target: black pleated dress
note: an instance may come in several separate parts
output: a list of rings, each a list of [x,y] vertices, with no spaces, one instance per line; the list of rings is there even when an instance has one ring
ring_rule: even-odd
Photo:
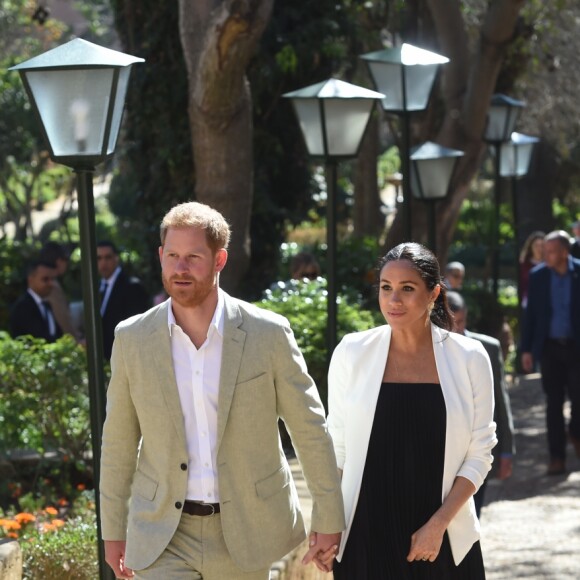
[[[446,408],[440,385],[424,383],[383,383],[378,400],[369,445],[360,493],[352,526],[341,562],[334,562],[334,580],[486,580],[480,545],[477,541],[459,566],[455,566],[446,532],[438,558],[433,562],[407,562],[406,557],[409,551],[411,535],[427,522],[441,505],[446,425]]]

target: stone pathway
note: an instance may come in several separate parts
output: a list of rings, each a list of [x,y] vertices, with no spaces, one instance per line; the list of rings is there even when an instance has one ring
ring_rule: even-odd
[[[568,474],[551,478],[545,475],[547,460],[544,399],[539,374],[517,377],[509,389],[516,432],[517,454],[514,463],[514,472],[511,478],[503,482],[490,480],[486,493],[486,502],[482,511],[482,546],[488,580],[580,580],[580,459],[576,458],[572,446],[568,448]],[[331,580],[332,576],[320,574],[312,567],[305,569],[299,562],[307,547],[302,546],[273,567],[272,579],[297,580]],[[291,462],[306,521],[308,527],[311,507],[310,499],[296,459]]]

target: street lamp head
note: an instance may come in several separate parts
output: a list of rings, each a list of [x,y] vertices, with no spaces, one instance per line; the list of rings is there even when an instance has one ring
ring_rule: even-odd
[[[490,107],[487,118],[487,122],[484,134],[484,141],[495,144],[503,143],[509,140],[512,133],[513,132],[521,111],[526,105],[526,103],[502,94],[494,94],[491,99]]]
[[[382,101],[383,109],[388,112],[399,114],[414,111],[420,111],[426,108],[435,78],[440,65],[447,63],[449,59],[436,53],[405,43],[399,47],[381,50],[365,54],[360,57],[366,62],[377,90],[387,95]]]
[[[448,148],[432,142],[427,142],[412,149],[410,157],[411,163],[411,189],[414,197],[423,201],[435,201],[445,198],[448,193],[451,180],[458,159],[465,154],[461,151]]]
[[[534,146],[539,140],[539,138],[515,132],[513,132],[509,141],[500,145],[500,175],[503,177],[521,177],[528,173]]]
[[[309,154],[314,157],[331,158],[351,158],[357,156],[364,133],[369,121],[376,100],[384,98],[383,94],[336,79],[329,80],[306,87],[302,89],[284,94],[285,98],[291,99]]]
[[[34,110],[39,119],[53,160],[72,167],[91,169],[113,155],[121,122],[131,65],[138,62],[145,62],[142,58],[135,57],[99,46],[81,39],[76,39],[11,68],[19,71]]]

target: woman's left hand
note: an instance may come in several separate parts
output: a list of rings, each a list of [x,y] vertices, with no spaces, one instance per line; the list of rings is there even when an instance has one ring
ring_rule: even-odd
[[[407,561],[428,561],[433,562],[438,557],[442,542],[445,528],[435,521],[431,519],[411,536],[411,545],[409,553],[407,557]]]

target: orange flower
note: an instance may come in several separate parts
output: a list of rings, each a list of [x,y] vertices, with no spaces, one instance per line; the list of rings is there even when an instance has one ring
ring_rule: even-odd
[[[58,510],[51,506],[50,506],[45,509],[46,513],[50,515],[56,515],[58,514]]]
[[[32,514],[24,512],[15,514],[14,519],[21,524],[25,524],[36,520],[36,517]]]
[[[45,522],[41,524],[40,529],[41,533],[51,532],[56,530],[56,526],[55,526],[51,523]]]
[[[76,488],[77,488],[78,491],[84,491],[86,489],[86,485],[82,483],[79,483]]]
[[[69,503],[67,499],[65,498],[60,498],[57,503],[59,506],[64,507],[68,505]]]
[[[21,525],[17,521],[5,519],[6,520],[2,520],[2,527],[6,530],[17,530],[21,529]]]
[[[7,532],[7,537],[10,538],[14,539],[18,539],[18,534],[14,532],[9,532],[8,534]]]
[[[65,525],[65,521],[61,519],[55,519],[52,521],[52,525],[56,527],[54,528],[60,528],[64,526]]]

